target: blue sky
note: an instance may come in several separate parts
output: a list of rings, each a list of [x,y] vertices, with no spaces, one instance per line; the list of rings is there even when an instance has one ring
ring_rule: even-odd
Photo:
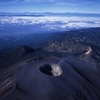
[[[72,12],[87,13],[99,13],[100,15],[100,0],[0,0],[0,12],[42,12],[40,13],[45,12],[56,12],[54,13],[59,12],[61,13],[66,12]]]

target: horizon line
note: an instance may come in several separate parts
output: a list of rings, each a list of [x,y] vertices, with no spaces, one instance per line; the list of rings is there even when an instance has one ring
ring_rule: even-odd
[[[39,14],[47,13],[60,14],[64,14],[68,13],[73,14],[100,14],[100,13],[95,13],[83,12],[32,12],[24,11],[22,12],[0,12],[1,13],[5,13],[5,14],[9,13],[13,13],[11,14],[16,13],[14,14],[19,13],[41,13]]]

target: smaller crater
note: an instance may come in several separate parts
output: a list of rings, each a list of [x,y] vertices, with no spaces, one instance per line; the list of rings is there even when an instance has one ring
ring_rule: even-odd
[[[40,67],[40,71],[45,74],[55,76],[60,76],[63,72],[63,71],[60,65],[56,64],[45,64],[41,66]]]

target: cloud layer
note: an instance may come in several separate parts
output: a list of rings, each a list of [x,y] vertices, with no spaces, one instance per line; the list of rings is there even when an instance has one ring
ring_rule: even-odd
[[[2,25],[6,24],[10,24],[25,25],[37,25],[39,29],[40,28],[49,30],[59,30],[57,29],[62,30],[69,30],[75,28],[73,29],[87,28],[96,27],[100,27],[100,18],[98,17],[46,17],[48,16],[42,17],[23,17],[19,16],[21,17],[1,17],[0,20],[0,24]]]

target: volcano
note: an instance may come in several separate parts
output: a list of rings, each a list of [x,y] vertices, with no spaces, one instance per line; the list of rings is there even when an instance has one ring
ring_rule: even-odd
[[[9,97],[10,99],[11,100],[99,100],[100,98],[100,80],[99,82],[100,74],[100,68],[96,67],[78,59],[78,57],[72,56],[70,56],[66,58],[60,58],[52,56],[53,57],[45,57],[40,60],[36,61],[32,61],[22,66],[17,75],[16,85],[14,89],[8,94],[4,96],[2,100],[8,100]],[[61,73],[55,76],[52,72],[52,71]],[[54,67],[54,68],[53,70],[52,67],[53,65]],[[55,69],[59,69],[55,71]]]

